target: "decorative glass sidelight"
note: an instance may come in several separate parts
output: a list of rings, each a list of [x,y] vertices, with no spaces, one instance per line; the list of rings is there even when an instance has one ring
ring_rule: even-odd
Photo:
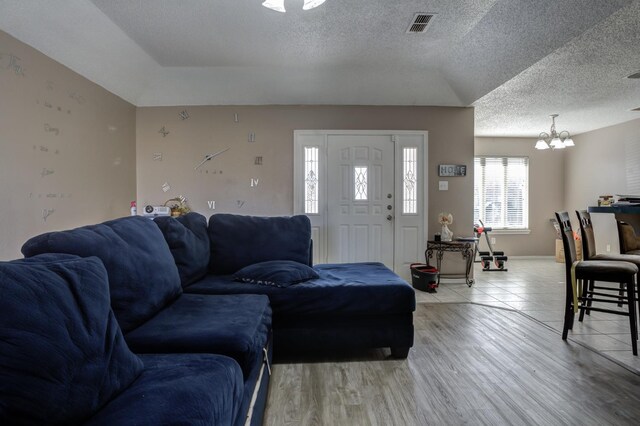
[[[417,148],[413,147],[414,148],[403,148],[403,214],[418,214],[417,207],[418,202],[417,197]]]
[[[318,205],[318,178],[319,160],[318,162],[319,151],[318,147],[304,147],[304,153],[305,169],[304,173],[305,179],[305,188],[304,192],[305,206],[305,213],[310,214],[318,214],[319,210]]]
[[[363,167],[354,167],[354,187],[355,200],[367,200],[368,183],[367,178],[368,180],[367,171],[367,166]]]

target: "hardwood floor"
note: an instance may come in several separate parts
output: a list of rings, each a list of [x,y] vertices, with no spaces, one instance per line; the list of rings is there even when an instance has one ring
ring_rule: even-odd
[[[556,263],[553,258],[543,259],[509,259],[508,272],[482,272],[480,266],[476,263],[474,274],[476,281],[470,288],[461,280],[447,280],[440,285],[437,293],[416,292],[417,302],[425,303],[471,302],[517,310],[528,316],[544,323],[555,330],[562,331],[563,325],[565,290],[565,273],[564,264]],[[569,333],[569,339],[598,352],[633,371],[640,374],[640,357],[632,355],[628,318],[598,312],[594,312],[581,323],[576,320],[574,327]]]
[[[407,360],[388,359],[388,351],[375,351],[362,355],[336,355],[313,359],[290,360],[274,365],[264,425],[457,425],[461,424],[514,425],[637,425],[640,418],[640,377],[583,346],[563,342],[557,332],[518,312],[466,303],[419,304],[414,316],[415,342]]]

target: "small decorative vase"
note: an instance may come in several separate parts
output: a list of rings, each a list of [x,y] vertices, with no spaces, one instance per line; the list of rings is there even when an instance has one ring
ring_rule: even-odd
[[[450,230],[446,224],[444,224],[442,225],[441,236],[441,240],[444,241],[452,241],[453,236],[453,232]]]

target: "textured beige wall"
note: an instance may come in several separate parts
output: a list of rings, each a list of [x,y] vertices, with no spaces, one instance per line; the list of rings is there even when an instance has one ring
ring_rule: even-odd
[[[473,149],[474,116],[472,108],[424,107],[313,106],[278,106],[224,107],[204,106],[200,107],[145,107],[137,109],[137,176],[139,204],[163,204],[167,199],[180,195],[186,196],[192,208],[208,217],[213,211],[208,209],[207,201],[216,201],[216,212],[263,215],[291,215],[293,208],[293,130],[300,129],[381,130],[425,130],[429,132],[429,190],[429,234],[438,229],[437,214],[442,210],[452,212],[455,222],[451,229],[457,234],[470,235],[472,231],[473,185]],[[438,191],[437,167],[439,163],[466,164],[471,172],[465,177],[449,178],[449,191]],[[232,148],[197,172],[193,169],[206,153],[212,153],[228,147]],[[254,165],[254,156],[263,156],[263,166]],[[163,161],[153,161],[153,153],[162,153]],[[189,118],[181,121],[178,113],[187,110]],[[248,142],[249,132],[255,132],[255,143]],[[259,180],[258,187],[250,188],[251,178]],[[172,188],[165,193],[161,187],[166,181]],[[169,133],[164,137],[158,131],[164,126]],[[238,123],[234,122],[234,114],[238,114]],[[241,208],[238,201],[246,202]]]
[[[566,209],[571,213],[574,227],[578,225],[574,210],[585,209],[589,206],[597,205],[597,200],[600,195],[630,194],[640,194],[640,119],[621,124],[600,129],[575,136],[574,140],[576,145],[566,156],[565,176]],[[611,252],[620,252],[614,216],[607,214],[592,214],[596,240],[597,252],[606,252],[606,246],[610,244]]]
[[[554,212],[562,209],[564,205],[564,160],[565,152],[548,150],[536,150],[534,147],[536,140],[529,138],[503,138],[475,138],[475,155],[518,156],[529,158],[529,223],[530,235],[489,234],[496,238],[495,249],[504,251],[509,256],[553,256],[555,252],[555,232],[552,225],[549,221],[554,216]],[[486,249],[486,243],[483,237],[481,241],[481,249]]]
[[[128,214],[130,201],[135,198],[135,107],[5,33],[0,31],[0,218],[0,259],[4,260],[21,257],[19,249],[28,238],[43,232],[94,223]],[[50,212],[46,220],[44,212]]]

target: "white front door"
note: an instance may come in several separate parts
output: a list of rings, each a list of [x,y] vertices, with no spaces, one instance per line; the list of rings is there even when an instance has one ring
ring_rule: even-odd
[[[426,242],[427,182],[427,133],[418,131],[295,130],[294,138],[294,214],[305,214],[311,219],[314,263],[335,263],[369,261],[380,261],[404,278],[410,280],[409,263],[423,262]]]
[[[394,229],[393,225],[394,211],[394,145],[390,135],[328,135],[327,209],[328,232],[327,239],[329,263],[340,263],[374,261],[381,262],[393,269],[394,241]]]

